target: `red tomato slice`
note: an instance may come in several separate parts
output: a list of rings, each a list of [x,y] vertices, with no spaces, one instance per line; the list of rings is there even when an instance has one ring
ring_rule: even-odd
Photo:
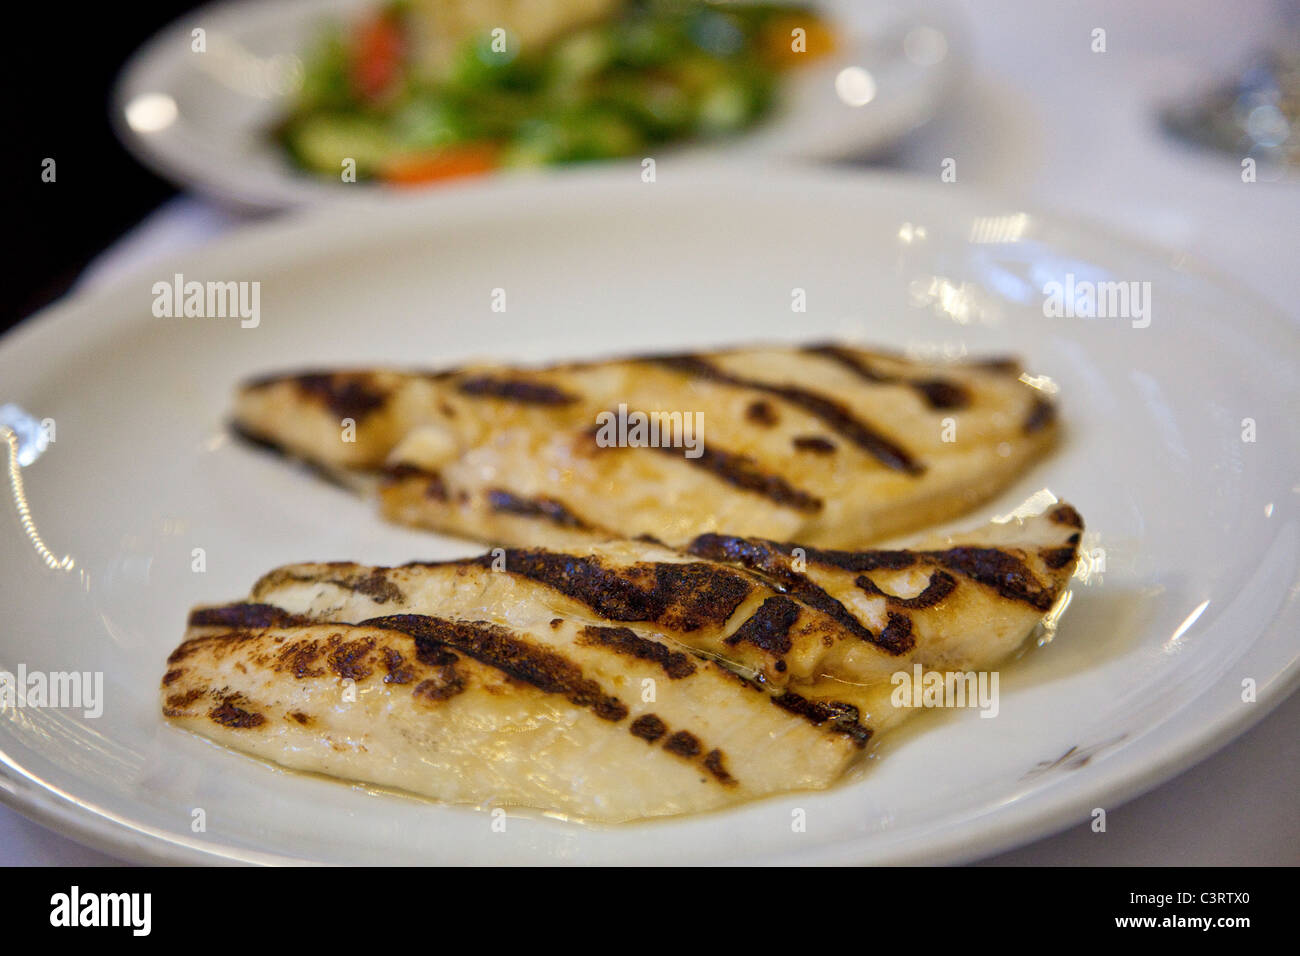
[[[395,85],[400,76],[405,50],[404,36],[398,18],[386,13],[381,13],[361,23],[354,37],[352,81],[357,94],[368,101],[380,100]]]

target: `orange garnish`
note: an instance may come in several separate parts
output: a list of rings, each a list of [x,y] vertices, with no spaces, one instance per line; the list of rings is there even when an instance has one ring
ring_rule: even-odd
[[[416,153],[402,154],[391,158],[383,163],[379,171],[379,178],[388,184],[400,187],[416,187],[447,180],[480,175],[495,170],[499,163],[499,147],[489,143],[467,143]]]

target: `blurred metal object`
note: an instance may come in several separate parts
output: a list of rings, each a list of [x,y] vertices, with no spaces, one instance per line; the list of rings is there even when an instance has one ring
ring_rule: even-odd
[[[1259,165],[1300,167],[1300,1],[1286,0],[1280,6],[1280,22],[1272,48],[1257,55],[1237,77],[1194,96],[1190,101],[1165,109],[1160,117],[1165,130],[1182,139],[1243,158],[1253,158]]]

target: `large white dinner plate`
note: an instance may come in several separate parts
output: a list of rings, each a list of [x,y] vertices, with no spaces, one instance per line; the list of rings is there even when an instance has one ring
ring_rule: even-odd
[[[1085,819],[1160,781],[1230,739],[1285,696],[1298,679],[1297,331],[1255,299],[1179,258],[968,190],[894,178],[747,170],[681,173],[667,166],[653,185],[616,170],[475,187],[396,207],[343,207],[247,231],[57,306],[0,340],[0,397],[56,423],[55,443],[23,473],[35,532],[75,570],[49,570],[15,520],[0,540],[0,670],[103,672],[103,716],[67,709],[11,708],[0,713],[0,794],[7,803],[80,839],[133,858],[409,862],[955,861],[991,852]],[[329,559],[393,563],[477,553],[472,544],[380,523],[370,504],[228,439],[222,429],[233,383],[252,373],[317,364],[444,365],[473,356],[530,360],[835,335],[906,349],[1019,355],[1058,385],[1066,435],[1059,449],[960,526],[1006,512],[1043,487],[1075,504],[1088,522],[1087,548],[1104,549],[1104,571],[1077,583],[1056,638],[1002,669],[997,718],[971,710],[923,713],[882,745],[856,779],[827,791],[781,796],[722,813],[598,829],[519,813],[498,833],[489,814],[278,770],[164,725],[156,687],[192,604],[239,598],[262,572],[285,561]],[[242,329],[237,319],[154,318],[152,285],[179,273],[187,279],[261,282],[261,324]],[[1150,282],[1151,322],[1045,316],[1042,288],[1071,274],[1081,280]],[[793,289],[806,290],[807,313],[791,312]],[[493,289],[505,289],[507,311],[492,311]],[[805,811],[806,832],[792,829],[793,810]]]
[[[120,136],[137,157],[163,176],[225,202],[253,208],[279,208],[323,201],[367,198],[382,187],[326,182],[295,169],[266,132],[289,107],[282,89],[287,59],[303,52],[324,23],[348,19],[378,0],[225,0],[187,14],[146,43],[127,63],[112,95],[111,115]],[[961,33],[941,0],[822,0],[818,5],[840,29],[839,49],[825,59],[793,71],[783,79],[777,113],[746,134],[711,144],[676,148],[683,155],[707,155],[715,151],[746,158],[829,159],[878,151],[930,119],[940,109],[960,71],[963,58]],[[867,71],[868,80],[858,75],[846,86],[850,102],[837,93],[837,76],[848,67]],[[205,30],[205,52],[192,51],[193,30]]]

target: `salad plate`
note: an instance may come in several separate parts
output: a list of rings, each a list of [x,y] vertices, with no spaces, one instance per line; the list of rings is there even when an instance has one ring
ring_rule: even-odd
[[[647,159],[681,162],[713,156],[802,160],[863,156],[888,146],[938,113],[963,67],[962,32],[943,6],[929,0],[805,3],[816,18],[797,42],[810,63],[791,53],[774,73],[731,63],[735,56],[701,54],[699,36],[720,33],[707,23],[661,37],[663,66],[627,64],[626,48],[642,28],[559,34],[527,77],[491,68],[497,53],[482,49],[432,91],[380,97],[383,125],[358,114],[355,99],[332,88],[352,83],[344,60],[352,48],[400,45],[402,38],[376,39],[363,25],[383,5],[373,0],[225,0],[192,11],[147,42],[125,65],[111,97],[111,117],[119,136],[136,157],[166,179],[240,209],[277,209],[330,200],[369,200],[393,187],[481,174],[524,175],[539,165],[596,160],[640,165]],[[782,44],[798,16],[768,18],[758,52]],[[683,85],[701,88],[689,103],[677,103]],[[511,65],[510,36],[503,34],[501,59]],[[303,104],[324,99],[339,107],[309,109]],[[521,93],[543,82],[551,76],[549,92]],[[344,31],[328,50],[330,29]],[[600,63],[610,56],[617,62],[601,72]],[[719,5],[743,11],[754,4]]]
[[[967,861],[1092,819],[1221,747],[1291,693],[1300,674],[1297,339],[1293,325],[1206,265],[973,190],[892,177],[702,165],[645,183],[635,169],[617,165],[532,179],[502,178],[388,204],[339,205],[242,231],[51,307],[0,339],[0,403],[20,407],[51,439],[10,485],[0,545],[0,672],[81,676],[81,698],[0,708],[0,800],[59,831],[128,859],[169,862],[470,863],[926,863]],[[261,572],[280,564],[321,559],[391,564],[477,555],[477,544],[378,522],[367,503],[232,441],[225,425],[235,383],[283,367],[453,365],[475,359],[526,362],[833,338],[934,358],[1016,354],[1060,405],[1061,444],[990,503],[935,530],[944,533],[1013,514],[1025,501],[1068,500],[1085,516],[1087,563],[1058,622],[1001,671],[996,717],[965,708],[924,712],[874,750],[849,780],[823,791],[786,794],[724,811],[620,826],[588,826],[532,814],[484,812],[277,769],[166,725],[158,707],[158,683],[192,606],[235,600]],[[179,282],[248,283],[247,310],[225,316],[173,316],[158,305]]]

